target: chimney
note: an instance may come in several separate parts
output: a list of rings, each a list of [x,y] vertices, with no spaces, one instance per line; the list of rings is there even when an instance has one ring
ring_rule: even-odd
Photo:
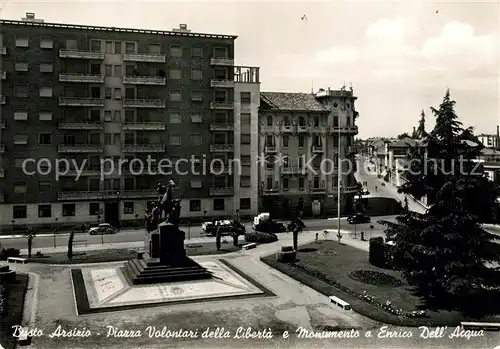
[[[187,24],[179,24],[179,28],[173,28],[172,31],[177,32],[183,32],[188,33],[192,31],[188,29]]]
[[[33,22],[42,23],[45,21],[42,19],[35,18],[35,13],[33,13],[27,12],[25,18],[22,18],[22,21],[27,22]]]

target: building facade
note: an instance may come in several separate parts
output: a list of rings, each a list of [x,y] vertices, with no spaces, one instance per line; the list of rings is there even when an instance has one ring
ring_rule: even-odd
[[[1,228],[22,226],[92,224],[102,221],[117,223],[141,219],[150,201],[156,199],[155,186],[172,178],[176,183],[174,195],[182,199],[183,217],[211,217],[232,214],[250,215],[257,211],[256,196],[251,194],[257,182],[257,171],[251,159],[244,184],[237,174],[225,166],[233,159],[250,156],[257,145],[257,113],[259,102],[258,68],[246,69],[251,73],[242,73],[242,67],[234,67],[234,42],[237,36],[193,33],[184,25],[170,31],[160,31],[43,23],[31,14],[23,21],[1,20],[0,65],[2,79],[0,85],[0,167],[1,171],[0,210]]]
[[[327,216],[336,214],[338,205],[338,184],[340,178],[341,192],[341,211],[348,210],[352,207],[353,196],[358,190],[354,176],[355,166],[353,143],[358,130],[355,122],[357,115],[354,105],[356,98],[351,91],[337,90],[320,90],[317,94],[297,93],[262,92],[259,113],[260,134],[259,139],[259,194],[261,199],[259,204],[261,212],[269,212],[276,217],[289,217],[296,214],[307,216]],[[342,171],[338,171],[338,158],[344,159]]]
[[[489,148],[500,149],[500,126],[497,126],[496,134],[481,134],[477,136],[479,140],[485,147]]]

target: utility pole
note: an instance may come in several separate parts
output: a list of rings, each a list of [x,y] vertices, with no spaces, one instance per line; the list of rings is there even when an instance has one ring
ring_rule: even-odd
[[[341,236],[341,226],[340,222],[341,208],[341,176],[342,174],[341,163],[341,120],[342,118],[339,117],[338,124],[338,140],[337,144],[338,152],[338,161],[337,168],[338,166],[337,173],[338,180],[337,187],[337,222],[337,228],[338,232],[337,236]],[[344,98],[344,103],[343,108],[345,108],[345,100]],[[342,116],[342,113],[339,115]]]

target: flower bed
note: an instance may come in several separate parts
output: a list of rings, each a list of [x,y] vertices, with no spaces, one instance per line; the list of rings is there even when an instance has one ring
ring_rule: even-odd
[[[353,279],[360,282],[373,285],[381,286],[398,287],[403,285],[403,282],[399,279],[393,276],[381,272],[370,270],[356,270],[349,273],[348,275]]]

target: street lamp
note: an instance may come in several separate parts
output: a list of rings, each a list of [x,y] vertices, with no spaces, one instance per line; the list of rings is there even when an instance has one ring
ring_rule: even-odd
[[[121,226],[121,219],[120,202],[120,191],[117,191],[116,193],[117,197],[118,209],[118,214],[117,218],[118,220],[117,225],[119,229]]]
[[[53,235],[53,243],[55,249],[56,247],[56,234],[58,226],[58,219],[56,216],[55,221],[55,227]]]

